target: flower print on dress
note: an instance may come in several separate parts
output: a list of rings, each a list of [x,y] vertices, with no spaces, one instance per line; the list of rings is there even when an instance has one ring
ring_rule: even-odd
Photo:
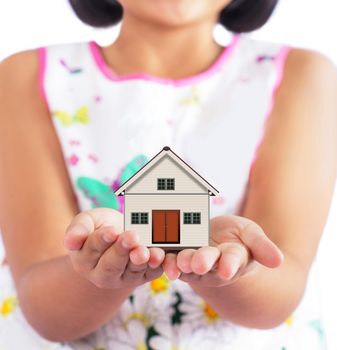
[[[97,94],[94,98],[94,100],[96,103],[100,103],[102,100],[102,96],[98,95]]]
[[[99,158],[96,154],[92,154],[92,153],[88,155],[88,158],[91,162],[96,163],[98,162]]]
[[[229,343],[235,334],[233,325],[229,322],[221,318],[217,312],[205,301],[191,289],[192,290],[181,293],[182,297],[182,301],[179,308],[182,313],[182,323],[186,323],[190,324],[193,330],[198,333],[203,329],[207,332],[208,336],[217,338],[223,344]]]
[[[59,111],[57,110],[52,112],[52,114],[56,119],[60,121],[63,126],[70,126],[74,124],[78,124],[85,125],[89,124],[90,120],[88,107],[84,106],[82,106],[72,115],[67,112],[63,111]]]
[[[147,289],[149,294],[152,299],[152,302],[158,307],[162,309],[164,305],[166,306],[171,302],[173,290],[172,287],[172,281],[167,277],[165,273],[164,273],[159,277],[146,284]]]
[[[275,341],[280,344],[282,343],[285,349],[289,350],[304,349],[314,349],[321,350],[326,349],[326,341],[324,332],[321,321],[318,319],[313,320],[309,322],[304,322],[300,315],[295,314],[290,317],[282,324],[277,328],[278,332],[275,332]],[[295,334],[301,334],[301,337],[296,337]],[[262,350],[268,350],[267,348]]]
[[[104,207],[119,210],[119,204],[117,199],[112,188],[98,180],[84,176],[80,176],[76,181],[76,187],[82,191],[86,198],[90,200],[92,208]]]
[[[49,342],[38,335],[26,320],[21,310],[18,300],[14,282],[11,276],[10,270],[8,265],[0,266],[0,303],[1,307],[0,322],[0,349],[13,350],[20,350],[24,349],[35,350],[71,350],[71,348],[58,343]]]
[[[308,324],[311,328],[315,330],[319,336],[323,345],[324,343],[325,345],[326,341],[325,332],[322,321],[319,319],[315,319],[311,321]]]
[[[164,303],[160,305],[153,302],[153,295],[149,291],[149,286],[145,284],[136,288],[133,294],[123,303],[117,316],[108,324],[104,328],[108,338],[109,349],[148,349],[148,341],[153,335],[158,334],[156,330],[156,325],[160,322],[166,322],[170,324],[173,310],[170,303]]]
[[[270,55],[260,55],[256,57],[256,62],[258,63],[262,63],[266,61],[274,61],[276,58],[276,56]]]
[[[16,291],[12,280],[10,276],[10,270],[8,265],[1,265],[0,272],[0,330],[1,328],[1,323],[7,318],[14,314],[18,306],[18,300],[16,295]]]
[[[129,350],[148,350],[147,341],[147,330],[143,323],[137,319],[133,319],[123,328],[116,329],[115,336],[108,339],[108,349]]]
[[[156,324],[156,328],[158,335],[153,336],[149,341],[150,346],[154,350],[201,350],[210,349],[214,350],[218,348],[214,346],[215,340],[214,335],[209,335],[206,331],[201,329],[196,333],[190,323],[184,323],[180,325],[173,325],[163,322],[159,322],[161,323]]]
[[[76,166],[80,159],[76,154],[73,154],[67,158],[68,164],[72,166]]]
[[[65,60],[66,59],[60,59],[59,62],[61,65],[62,66],[66,69],[68,73],[73,74],[78,74],[83,72],[83,69],[79,67],[70,67]]]
[[[97,330],[97,331],[90,334],[77,340],[69,342],[68,344],[70,345],[72,350],[108,350],[107,343],[107,336],[105,330],[104,332],[104,328],[101,328]]]
[[[144,327],[148,328],[154,325],[159,321],[165,319],[171,319],[172,312],[170,303],[164,303],[160,305],[153,303],[153,296],[149,292],[149,287],[147,283],[136,288],[134,292],[122,305],[120,311],[118,315],[113,321],[113,327],[117,326],[117,328],[124,327],[132,320],[137,320],[143,323]]]
[[[18,303],[17,297],[13,295],[11,295],[2,299],[2,301],[0,298],[0,316],[5,317],[12,313],[16,307]]]
[[[116,178],[112,180],[111,184],[106,184],[98,180],[89,177],[83,176],[78,177],[76,181],[76,187],[82,191],[86,198],[90,200],[92,208],[103,207],[111,208],[123,212],[124,206],[124,200],[123,196],[116,196],[114,192],[125,182],[144,166],[148,162],[148,157],[142,154],[136,156],[121,169]]]
[[[192,86],[190,90],[189,91],[189,95],[179,100],[179,104],[181,105],[190,106],[199,106],[201,102],[201,97],[200,92],[197,86]]]
[[[77,147],[81,145],[81,141],[77,139],[73,139],[69,140],[69,145],[73,147]]]

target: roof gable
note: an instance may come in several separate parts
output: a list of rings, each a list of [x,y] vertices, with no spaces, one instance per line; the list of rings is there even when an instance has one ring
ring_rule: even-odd
[[[139,179],[147,172],[160,160],[165,156],[169,156],[176,164],[182,168],[194,178],[198,182],[209,191],[209,194],[214,196],[220,193],[209,183],[193,169],[176,154],[166,145],[161,151],[150,160],[136,173],[121,186],[115,191],[115,195],[119,196],[124,194],[125,189],[130,186]]]

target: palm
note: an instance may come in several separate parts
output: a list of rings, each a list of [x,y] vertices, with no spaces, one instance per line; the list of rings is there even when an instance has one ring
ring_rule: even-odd
[[[172,278],[179,278],[189,283],[196,283],[208,286],[220,286],[232,283],[255,266],[256,261],[268,267],[278,267],[282,261],[282,252],[267,237],[261,228],[254,222],[246,218],[238,216],[218,216],[210,220],[210,246],[204,247],[197,249],[187,249],[180,251],[177,255],[171,254],[167,254],[163,265],[166,273]]]

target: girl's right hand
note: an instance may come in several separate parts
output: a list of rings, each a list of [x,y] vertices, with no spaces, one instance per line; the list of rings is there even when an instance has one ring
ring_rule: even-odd
[[[123,215],[119,212],[115,210],[107,208],[97,208],[82,212],[76,215],[66,230],[64,241],[65,247],[69,250],[69,254],[74,270],[89,280],[95,285],[100,288],[113,288],[134,287],[154,279],[161,276],[163,272],[161,265],[165,257],[164,251],[159,248],[148,248],[139,244],[139,237],[134,231],[123,231]]]

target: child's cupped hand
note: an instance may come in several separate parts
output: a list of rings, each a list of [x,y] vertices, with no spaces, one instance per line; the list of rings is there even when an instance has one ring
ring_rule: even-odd
[[[276,268],[283,262],[283,255],[279,248],[269,239],[260,226],[253,221],[243,217],[230,215],[231,216],[219,216],[210,220],[210,246],[204,247],[197,249],[185,249],[180,251],[177,255],[173,254],[167,254],[163,264],[164,270],[170,279],[174,279],[178,278],[184,281],[197,286],[212,287],[218,287],[228,285],[236,281],[239,277],[255,271],[260,264],[270,268]]]
[[[64,245],[68,249],[71,262],[74,270],[90,281],[99,288],[113,288],[134,287],[159,277],[162,273],[162,262],[164,261],[165,253],[161,248],[148,248],[139,244],[139,237],[135,232],[129,231],[123,232],[123,215],[115,210],[107,208],[98,208],[82,212],[75,216],[66,230],[64,241]]]
[[[177,254],[165,253],[163,249],[155,247],[147,248],[139,243],[139,237],[136,232],[128,231],[123,232],[123,215],[115,210],[107,208],[98,208],[82,212],[75,216],[65,232],[64,243],[69,252],[70,259],[74,270],[86,278],[99,288],[112,288],[135,287],[161,276],[164,271],[170,279],[179,278],[186,282],[207,287],[218,287],[230,284],[249,272],[254,271],[258,263],[271,268],[277,267],[282,263],[283,257],[282,253],[277,247],[266,235],[260,226],[246,218],[238,216],[219,216],[210,220],[210,246],[193,249],[183,249]]]

